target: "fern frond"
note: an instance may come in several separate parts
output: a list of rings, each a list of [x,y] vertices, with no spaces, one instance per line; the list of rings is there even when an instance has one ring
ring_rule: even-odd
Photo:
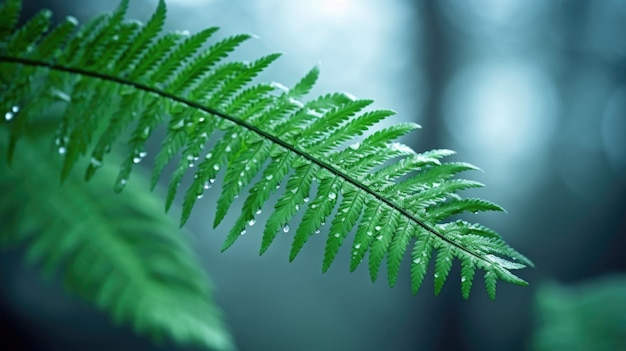
[[[212,295],[205,275],[173,223],[165,216],[158,214],[159,210],[155,196],[147,193],[136,186],[130,186],[122,198],[109,190],[107,184],[115,177],[116,166],[106,163],[89,185],[74,173],[69,176],[70,180],[61,186],[56,178],[48,175],[59,171],[61,158],[48,156],[49,145],[44,138],[30,139],[20,147],[20,156],[11,169],[4,167],[0,168],[0,190],[3,195],[0,204],[1,231],[0,246],[17,245],[25,247],[28,261],[39,264],[48,277],[59,270],[68,290],[91,301],[99,308],[109,313],[116,323],[132,326],[137,332],[162,340],[164,336],[183,344],[192,344],[218,350],[233,349],[231,339],[221,320],[220,314],[212,299]],[[1,155],[0,162],[5,163],[6,148],[0,144]]]
[[[326,241],[322,270],[327,271],[345,240],[355,230],[350,267],[354,271],[368,252],[370,277],[375,281],[386,256],[389,284],[394,286],[403,259],[410,245],[412,292],[418,290],[428,269],[431,253],[435,250],[435,293],[440,293],[455,258],[460,261],[463,271],[462,293],[466,298],[476,269],[486,270],[488,295],[495,296],[495,279],[523,285],[527,283],[510,272],[533,263],[510,247],[492,229],[450,218],[467,211],[502,211],[502,207],[482,199],[462,199],[460,190],[484,186],[477,181],[455,178],[458,173],[478,169],[469,163],[442,161],[453,154],[452,150],[434,150],[417,153],[396,139],[420,127],[413,123],[395,124],[368,134],[368,130],[394,113],[390,110],[366,110],[373,100],[357,99],[346,93],[329,93],[307,101],[303,99],[318,79],[319,69],[315,67],[290,89],[278,83],[253,83],[254,78],[281,55],[271,54],[249,62],[228,59],[228,55],[252,36],[234,35],[211,44],[210,40],[218,28],[210,28],[193,35],[182,33],[160,34],[167,9],[162,0],[146,26],[124,20],[126,0],[110,15],[101,16],[67,37],[70,23],[46,36],[44,16],[16,30],[11,23],[3,24],[0,40],[0,78],[8,93],[0,97],[0,109],[18,106],[25,112],[5,123],[15,141],[37,117],[27,106],[44,104],[38,96],[63,96],[64,116],[57,133],[65,164],[62,177],[70,176],[75,162],[86,156],[94,161],[87,171],[87,179],[94,175],[114,143],[130,133],[127,152],[114,189],[123,190],[134,164],[146,156],[145,143],[156,127],[167,127],[155,160],[152,182],[153,188],[169,165],[174,163],[165,203],[169,209],[187,176],[194,176],[184,195],[181,225],[187,221],[197,200],[203,196],[221,174],[225,179],[219,196],[214,227],[222,222],[237,197],[248,191],[239,217],[230,228],[222,248],[227,249],[250,228],[273,194],[278,198],[263,231],[261,254],[271,246],[278,232],[295,233],[289,260],[293,260],[311,236],[320,231],[326,220],[331,222]],[[11,19],[20,2],[9,1],[1,8]],[[27,38],[31,45],[14,44],[16,36]],[[292,222],[298,213],[303,213],[299,224]],[[39,56],[28,56],[29,49]],[[110,62],[97,61],[105,56]]]

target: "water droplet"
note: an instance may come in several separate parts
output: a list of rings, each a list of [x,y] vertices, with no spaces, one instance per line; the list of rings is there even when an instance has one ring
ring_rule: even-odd
[[[11,110],[14,113],[18,113],[19,111],[19,106],[16,105],[12,107]]]
[[[298,188],[295,188],[291,190],[291,193],[295,194],[296,192],[297,194]]]
[[[381,240],[383,239],[383,235],[378,235],[377,237],[376,235],[376,240],[380,241]]]
[[[141,157],[137,156],[136,155],[133,159],[133,163],[137,164],[142,160]]]
[[[143,132],[143,137],[146,138],[150,135],[151,129],[150,127],[146,127]]]
[[[298,211],[299,211],[300,207],[299,204],[296,204],[295,206],[295,210]]]
[[[264,178],[269,181],[269,180],[273,179],[273,175],[271,174],[268,175]]]
[[[349,212],[349,208],[347,207],[346,207],[342,209],[342,212],[345,213]]]
[[[357,244],[353,247],[358,250],[359,248],[360,250],[361,244],[359,244],[361,243]]]
[[[192,155],[187,155],[186,159],[189,161],[193,161],[194,160],[194,156]]]
[[[290,229],[288,224],[285,224],[282,229],[284,233],[290,232],[289,231]]]
[[[250,166],[246,164],[244,169],[247,171],[250,170]]]
[[[358,142],[356,143],[352,144],[348,147],[353,150],[357,150],[361,145],[360,142]]]
[[[290,90],[287,87],[280,83],[276,82],[271,82],[270,85],[271,87],[287,92]]]
[[[290,96],[289,101],[290,103],[300,108],[304,107],[304,104],[298,100],[295,99],[291,97]]]
[[[210,152],[205,155],[205,159],[210,159],[212,157],[212,153]]]
[[[227,153],[232,151],[231,147],[230,146],[226,146],[225,151],[226,153],[227,151]]]
[[[184,120],[180,120],[170,128],[172,128],[172,129],[176,130],[180,129],[184,127]]]
[[[323,226],[327,223],[325,222],[321,222],[321,224],[319,225]]]
[[[14,115],[12,112],[6,112],[5,115],[5,120],[7,121],[11,121],[13,119]]]
[[[241,180],[240,179],[237,183],[237,184],[240,188],[243,184]]]
[[[260,207],[256,212],[257,216],[258,215],[262,213],[262,209]]]
[[[438,273],[434,273],[434,278],[438,278],[439,276],[439,274]]]
[[[140,151],[138,155],[143,158],[147,156],[147,152],[145,151]]]
[[[316,229],[318,230],[314,230],[316,231],[313,233],[318,234],[321,232],[320,229]]]
[[[450,259],[449,257],[448,257],[446,257],[446,261],[448,261],[449,263]]]
[[[236,139],[238,136],[238,134],[236,133],[232,133],[231,136],[231,138]]]
[[[338,233],[334,234],[335,239],[336,238],[339,238],[340,237],[340,233]]]
[[[200,117],[198,120],[199,123],[203,123],[205,120],[205,118],[204,117]]]
[[[201,193],[197,195],[197,199],[201,199],[202,198],[204,194],[202,193]]]
[[[112,39],[112,40],[116,41],[119,40],[119,34],[118,36],[117,34],[113,36]]]
[[[368,237],[369,235],[370,237],[374,234],[370,231],[367,231],[366,235],[367,234]]]
[[[415,264],[419,264],[421,262],[421,258],[417,258],[413,260],[414,265]]]
[[[246,233],[246,229],[242,229],[244,230],[241,230],[240,235],[245,235]]]
[[[191,33],[187,30],[181,30],[183,31],[178,31],[176,32],[182,36],[189,36],[190,34]]]
[[[253,226],[256,222],[257,221],[253,218],[249,220],[248,223],[249,226]]]
[[[221,168],[220,167],[218,164],[214,164],[213,167],[214,170],[217,171]]]
[[[379,231],[383,228],[380,226],[375,226],[375,228],[373,228],[377,231]]]
[[[62,155],[66,154],[67,150],[67,148],[63,146],[61,146],[58,148],[58,152],[61,156]]]
[[[240,175],[242,178],[245,174],[243,170],[241,173],[240,171]]]
[[[280,184],[277,184],[275,188],[278,189],[280,188]]]
[[[90,165],[91,163],[92,167],[97,168],[102,166],[102,161],[96,158],[97,157],[92,157],[90,161]]]
[[[318,206],[317,205],[313,203],[313,204],[310,205],[311,208],[314,209]]]
[[[212,178],[208,180],[210,181],[209,182],[212,184],[216,181],[214,180],[216,179]]]
[[[331,200],[335,200],[337,196],[334,192],[330,192],[328,196],[329,199]]]
[[[465,276],[461,276],[461,281],[462,283],[466,281],[467,279],[467,277]]]
[[[304,203],[308,203],[310,200],[310,198],[309,197],[305,197],[303,200]]]
[[[206,181],[208,182],[205,182],[203,187],[207,190],[211,188],[211,186],[212,186],[210,182]]]

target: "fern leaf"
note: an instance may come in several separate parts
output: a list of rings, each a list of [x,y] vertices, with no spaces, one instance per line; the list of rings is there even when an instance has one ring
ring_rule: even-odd
[[[218,350],[233,349],[232,341],[222,322],[221,317],[212,299],[210,288],[200,266],[192,257],[192,253],[177,231],[174,223],[158,213],[158,199],[135,186],[128,187],[125,196],[117,196],[109,190],[107,185],[117,172],[113,163],[104,165],[89,186],[73,173],[63,187],[49,174],[60,171],[60,158],[47,155],[47,142],[44,138],[28,139],[20,148],[20,156],[11,169],[0,168],[0,188],[3,195],[0,210],[1,223],[0,246],[19,245],[25,247],[28,262],[39,264],[47,277],[59,271],[68,290],[94,303],[98,308],[108,312],[115,322],[131,326],[139,333],[150,335],[161,340],[165,336],[182,344],[192,344]],[[0,143],[0,149],[4,155],[4,147]]]
[[[452,265],[453,253],[453,246],[446,246],[438,251],[435,263],[434,284],[434,289],[435,295],[439,295],[444,284],[446,280]]]
[[[17,23],[19,19],[19,15],[22,7],[22,2],[19,0],[8,0],[0,5],[0,16],[3,20],[0,24],[0,43],[7,43],[7,38],[11,36]]]
[[[343,198],[337,212],[346,215],[336,216],[332,221],[325,247],[322,271],[326,272],[334,260],[343,242],[358,220],[362,212],[365,198],[365,194],[362,190],[351,187],[347,187],[343,194]],[[293,259],[297,253],[293,249],[289,259]],[[315,228],[314,233],[318,233],[319,229]],[[359,249],[360,247],[355,246],[355,249]]]
[[[418,235],[417,239],[414,245],[411,255],[412,262],[411,263],[411,285],[412,293],[416,294],[422,283],[430,261],[432,253],[432,244],[430,234],[426,232],[422,232],[422,235]]]
[[[151,44],[161,31],[165,21],[167,9],[164,0],[159,0],[156,11],[155,12],[145,26],[134,36],[130,46],[124,53],[121,59],[117,61],[114,73],[118,74],[121,71],[131,72],[137,64],[144,56]]]
[[[462,267],[461,268],[461,282],[462,296],[466,299],[468,299],[472,285],[475,272],[474,259],[464,260],[461,263]]]
[[[198,199],[205,194],[220,175],[224,177],[213,226],[221,224],[238,196],[248,192],[239,216],[229,229],[222,250],[229,247],[256,222],[256,217],[281,185],[286,183],[264,227],[260,253],[266,252],[279,232],[295,236],[288,259],[293,260],[308,240],[327,221],[331,221],[321,270],[327,271],[347,238],[354,232],[350,270],[355,270],[368,251],[370,278],[375,281],[386,255],[389,284],[394,286],[404,256],[412,242],[411,285],[414,293],[421,286],[433,249],[436,253],[435,272],[435,294],[440,292],[447,278],[454,258],[460,261],[463,272],[462,294],[467,297],[476,268],[488,271],[490,295],[495,292],[494,279],[522,285],[527,284],[511,272],[533,263],[504,242],[499,233],[475,223],[450,218],[467,211],[504,211],[500,206],[486,200],[460,197],[462,190],[484,186],[476,181],[456,178],[459,173],[479,169],[465,162],[444,162],[454,151],[439,149],[418,153],[396,140],[421,126],[413,123],[394,124],[368,134],[368,130],[395,113],[390,110],[368,110],[373,100],[356,98],[346,93],[330,93],[304,99],[319,77],[319,67],[314,67],[290,89],[279,83],[256,83],[254,79],[281,55],[274,53],[246,63],[227,57],[251,35],[233,35],[212,43],[215,26],[192,35],[183,32],[161,33],[167,10],[162,0],[146,25],[124,19],[129,2],[124,0],[112,14],[101,16],[72,32],[75,24],[67,21],[48,34],[45,12],[18,29],[14,27],[20,2],[11,0],[0,8],[8,20],[0,26],[0,82],[7,90],[0,98],[0,108],[10,112],[5,124],[11,135],[7,154],[13,155],[17,139],[39,120],[38,113],[48,102],[60,100],[65,109],[57,133],[57,148],[63,159],[62,178],[70,177],[75,164],[85,157],[92,157],[85,178],[94,176],[117,141],[128,134],[126,157],[122,162],[114,190],[123,190],[135,165],[146,156],[146,142],[161,125],[166,127],[155,161],[151,184],[153,189],[164,172],[170,177],[165,203],[166,211],[174,202],[186,176],[193,172],[193,179],[184,192],[181,225],[187,221]],[[296,226],[292,219],[303,210],[302,221]]]
[[[404,217],[401,217],[397,232],[394,235],[391,242],[387,258],[388,281],[390,286],[391,287],[395,286],[400,269],[401,262],[411,240],[411,234],[413,230],[411,222]]]

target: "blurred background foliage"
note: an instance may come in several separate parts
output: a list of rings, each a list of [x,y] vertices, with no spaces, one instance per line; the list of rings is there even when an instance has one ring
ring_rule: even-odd
[[[324,237],[316,236],[293,263],[287,264],[290,237],[280,237],[264,256],[258,257],[260,234],[258,227],[224,254],[219,253],[225,229],[210,230],[215,204],[208,195],[197,205],[186,228],[195,233],[195,246],[216,287],[215,295],[240,350],[481,350],[562,350],[574,345],[613,335],[616,349],[626,348],[624,320],[611,309],[626,298],[624,283],[602,283],[601,276],[622,276],[626,270],[626,216],[626,39],[626,2],[618,0],[451,0],[439,1],[381,0],[239,1],[215,0],[169,0],[168,29],[196,31],[209,26],[220,25],[222,36],[243,32],[255,33],[263,38],[243,47],[237,58],[251,59],[280,50],[287,53],[260,78],[292,84],[319,60],[323,74],[314,94],[337,90],[376,100],[375,106],[399,111],[393,122],[414,120],[424,127],[403,141],[415,149],[450,148],[459,152],[459,159],[479,165],[485,172],[474,177],[488,186],[479,195],[504,206],[510,213],[479,215],[481,222],[501,232],[510,244],[533,260],[538,267],[521,275],[532,284],[527,288],[499,284],[497,301],[490,303],[485,292],[475,288],[468,302],[461,299],[460,282],[449,281],[436,299],[426,281],[417,296],[410,296],[407,278],[390,290],[382,281],[371,285],[366,268],[348,273],[348,255],[344,253],[326,275],[320,273]],[[76,298],[66,296],[60,283],[41,283],[38,272],[22,264],[18,251],[0,255],[0,316],[2,333],[11,333],[37,350],[64,350],[78,340],[85,350],[145,350],[160,349],[130,332],[110,326],[108,320]],[[26,17],[43,7],[53,9],[57,21],[71,14],[83,22],[95,14],[113,9],[114,3],[60,0],[24,0]],[[146,20],[156,6],[156,0],[133,0],[129,16]],[[606,284],[611,285],[611,299],[603,298]],[[594,314],[585,319],[577,313],[583,310]]]

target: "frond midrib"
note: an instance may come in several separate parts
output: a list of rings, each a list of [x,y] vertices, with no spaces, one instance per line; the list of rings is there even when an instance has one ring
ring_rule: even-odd
[[[436,236],[448,244],[488,264],[492,262],[481,255],[476,253],[448,238],[439,232],[432,226],[417,218],[406,210],[352,177],[342,171],[337,169],[331,165],[301,150],[247,122],[236,118],[215,109],[147,85],[122,78],[110,75],[84,69],[54,64],[42,61],[23,58],[0,55],[0,62],[4,62],[27,65],[46,68],[53,70],[91,77],[113,82],[123,85],[131,86],[137,89],[156,94],[160,96],[222,118],[232,122],[251,131],[296,154],[341,177],[346,181],[361,189],[392,208],[411,220],[428,232]]]

